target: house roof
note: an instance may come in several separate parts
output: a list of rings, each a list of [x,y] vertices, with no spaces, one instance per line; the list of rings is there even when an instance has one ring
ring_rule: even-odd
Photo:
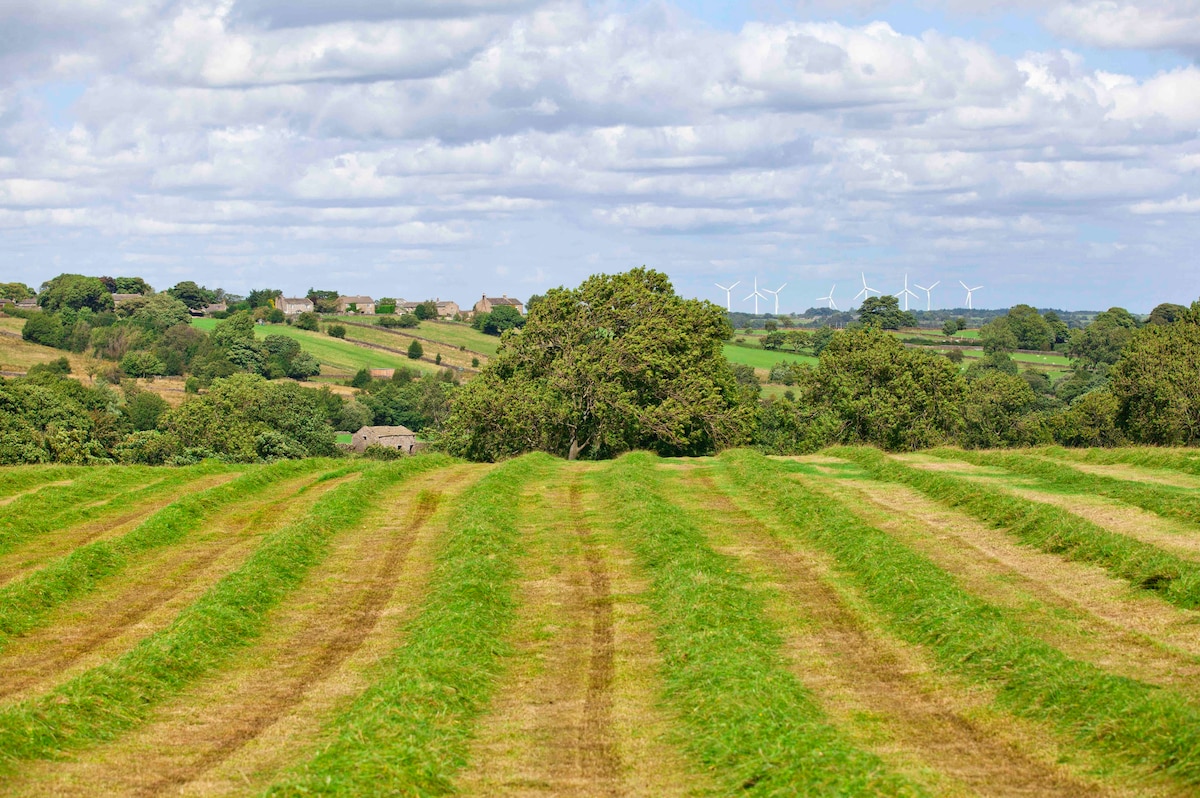
[[[338,299],[339,302],[350,304],[372,304],[376,301],[368,296],[340,296]]]
[[[487,297],[488,302],[493,305],[510,305],[515,306],[524,304],[520,300],[512,298],[504,297],[499,298]]]
[[[115,293],[111,295],[114,303],[119,303],[137,298],[141,298],[144,296],[139,293]]]
[[[359,429],[355,434],[358,435],[369,432],[380,438],[404,436],[415,436],[414,432],[406,427],[401,425],[394,426],[365,426]]]
[[[293,298],[291,297],[279,297],[279,301],[289,303],[307,303],[311,304],[311,300],[306,297]]]

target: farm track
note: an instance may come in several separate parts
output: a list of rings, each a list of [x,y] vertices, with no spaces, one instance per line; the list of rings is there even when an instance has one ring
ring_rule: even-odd
[[[235,471],[230,473],[201,476],[185,484],[167,486],[174,489],[169,495],[161,495],[161,491],[147,491],[148,497],[120,515],[109,517],[104,513],[103,504],[95,504],[99,518],[79,523],[58,531],[50,537],[38,536],[17,545],[0,555],[0,587],[31,573],[47,563],[91,542],[114,538],[126,533],[158,511],[178,500],[181,494],[202,491],[231,481],[239,476]]]
[[[273,612],[270,629],[234,662],[158,710],[147,725],[111,744],[82,753],[73,763],[33,765],[30,778],[16,794],[92,795],[98,790],[107,795],[214,794],[245,791],[247,774],[238,772],[236,784],[226,775],[206,776],[303,705],[307,697],[357,653],[376,629],[404,571],[410,550],[447,492],[458,493],[472,473],[461,467],[453,471],[436,471],[392,488],[361,526],[336,536],[329,557],[309,575],[301,589]]]
[[[74,479],[67,479],[45,482],[23,489],[11,493],[0,498],[0,506],[4,506],[46,488],[63,487],[67,486],[73,483]]]
[[[1029,635],[1054,646],[1073,658],[1089,662],[1120,675],[1179,690],[1182,696],[1200,696],[1200,613],[1175,608],[1143,593],[1132,591],[1124,581],[1110,576],[1099,568],[1049,555],[1013,542],[1006,532],[989,527],[958,511],[944,507],[904,486],[853,480],[805,483],[850,507],[867,523],[888,532],[936,563],[973,594],[1020,614]]]
[[[784,599],[773,608],[787,634],[786,649],[798,679],[817,695],[824,709],[846,731],[853,734],[856,722],[872,719],[857,742],[882,757],[891,768],[939,795],[1055,795],[1106,794],[1100,786],[1046,760],[1046,733],[988,711],[977,697],[967,697],[939,679],[921,653],[884,633],[835,586],[830,564],[822,557],[780,540],[718,487],[710,471],[683,475],[682,489],[674,493],[677,505],[702,523],[720,551],[740,559]],[[1041,744],[1030,750],[1033,740]]]
[[[313,484],[319,475],[309,475],[273,486],[266,492],[225,508],[223,517],[206,525],[204,533],[145,557],[107,586],[104,591],[61,607],[45,625],[13,641],[0,657],[0,700],[18,700],[41,692],[136,645],[139,641],[170,624],[179,610],[240,564],[263,535],[284,522],[277,516],[286,505],[301,512],[346,478]]]
[[[528,519],[522,532],[528,555],[522,560],[521,611],[512,637],[517,641],[513,667],[503,681],[488,714],[482,719],[468,769],[456,783],[456,790],[468,795],[543,795],[610,796],[679,794],[682,783],[660,764],[673,762],[670,752],[637,750],[653,740],[629,740],[630,720],[654,714],[649,705],[631,706],[615,691],[618,639],[643,649],[623,648],[620,657],[644,657],[653,640],[628,636],[614,606],[613,584],[624,585],[630,578],[626,564],[617,563],[587,517],[580,466],[561,465],[548,481],[527,489]]]

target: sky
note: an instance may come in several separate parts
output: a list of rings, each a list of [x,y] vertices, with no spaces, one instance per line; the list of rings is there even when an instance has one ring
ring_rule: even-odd
[[[269,286],[297,296],[312,288],[381,297],[452,299],[469,306],[482,294],[522,296],[643,265],[668,273],[680,293],[724,304],[730,283],[734,310],[753,310],[752,289],[777,289],[779,312],[801,312],[828,294],[845,310],[864,283],[887,293],[934,282],[931,307],[961,307],[971,285],[976,307],[1126,308],[1144,313],[1160,302],[1191,303],[1200,290],[1200,0],[796,1],[625,0],[0,0],[0,280],[38,284],[61,272],[142,276],[160,290],[187,279],[236,293]],[[758,309],[773,312],[776,297],[766,293]]]

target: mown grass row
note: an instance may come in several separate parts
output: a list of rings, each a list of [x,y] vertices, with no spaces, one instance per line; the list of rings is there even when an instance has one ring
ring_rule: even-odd
[[[75,479],[86,474],[91,470],[102,466],[87,467],[81,466],[17,466],[0,468],[0,499],[49,483]]]
[[[1100,465],[1130,465],[1181,472],[1200,476],[1200,452],[1150,447],[1107,449],[1098,448],[1072,449],[1061,447],[1043,447],[1032,451],[1037,453],[1056,458]]]
[[[1175,518],[1192,523],[1200,523],[1200,495],[1194,490],[1121,479],[1083,472],[1069,466],[1025,454],[971,451],[952,449],[934,449],[929,454],[948,460],[958,460],[982,466],[999,467],[1016,474],[1038,478],[1051,488],[1072,493],[1106,496],[1162,516]]]
[[[465,763],[473,721],[488,703],[510,648],[503,640],[516,615],[515,583],[523,548],[519,532],[521,487],[550,473],[554,460],[538,453],[502,464],[460,496],[419,613],[402,633],[402,644],[382,666],[382,676],[329,725],[335,740],[294,774],[268,790],[270,795],[432,795],[452,792],[452,778]]]
[[[648,602],[654,616],[666,699],[682,727],[679,735],[682,745],[698,759],[728,794],[885,794],[890,795],[921,794],[921,788],[886,770],[881,759],[850,744],[825,716],[807,689],[787,670],[779,631],[766,617],[765,601],[733,558],[718,553],[709,546],[702,530],[666,498],[662,473],[655,468],[656,458],[643,453],[624,457],[593,478],[620,539],[634,552],[650,583]]]
[[[434,455],[375,466],[364,465],[362,477],[336,487],[320,498],[304,517],[268,535],[242,565],[213,585],[203,596],[183,610],[169,627],[148,637],[120,657],[71,679],[48,694],[0,708],[0,773],[22,760],[53,757],[63,750],[107,739],[142,722],[154,706],[220,665],[259,634],[269,612],[294,590],[311,568],[325,557],[331,537],[361,521],[382,490],[418,473],[446,464],[446,458]]]
[[[864,448],[837,448],[828,452],[856,463],[875,479],[908,485],[934,500],[960,510],[993,527],[1005,529],[1023,543],[1043,551],[1098,565],[1112,574],[1177,606],[1188,609],[1200,609],[1200,565],[1153,546],[1111,531],[1055,506],[1014,496],[1002,490],[964,478],[908,466],[888,457],[877,450]]]
[[[117,574],[138,556],[151,550],[179,542],[230,503],[251,498],[276,482],[320,470],[333,468],[336,461],[316,460],[282,462],[254,470],[228,483],[186,496],[162,509],[125,535],[114,539],[97,541],[80,547],[22,579],[0,588],[0,652],[4,649],[12,637],[25,633],[43,623],[52,609],[92,591],[104,580]]]
[[[20,498],[0,508],[0,555],[37,536],[112,514],[150,498],[168,493],[198,478],[230,471],[230,466],[214,462],[207,462],[199,465],[176,468],[153,468],[136,466],[94,468],[67,486],[50,486]],[[98,502],[104,502],[103,506],[93,506]]]
[[[747,451],[723,454],[718,462],[721,481],[776,526],[778,535],[820,549],[834,558],[842,573],[856,586],[867,603],[899,638],[927,647],[942,668],[997,690],[997,706],[1020,716],[1048,722],[1085,745],[1171,775],[1191,785],[1200,785],[1200,712],[1178,693],[1110,674],[1089,663],[1073,660],[1053,647],[1025,634],[1022,623],[1013,613],[991,605],[960,588],[953,577],[894,538],[862,521],[848,508],[790,479],[788,466]]]

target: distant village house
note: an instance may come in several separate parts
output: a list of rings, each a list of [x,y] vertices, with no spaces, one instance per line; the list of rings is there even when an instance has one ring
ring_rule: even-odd
[[[398,450],[406,454],[412,454],[418,449],[415,433],[406,427],[402,426],[364,426],[353,434],[352,448],[357,452],[362,453],[369,445],[379,445]]]
[[[115,306],[119,306],[133,300],[140,300],[146,298],[141,293],[113,293],[112,298]]]
[[[436,301],[437,313],[438,319],[453,319],[460,314],[460,307],[456,302],[450,301],[444,301]]]
[[[339,313],[346,313],[355,312],[370,315],[375,315],[375,300],[368,296],[339,296],[337,300],[336,306]]]
[[[290,316],[305,312],[311,312],[315,309],[312,301],[306,297],[295,298],[279,297],[274,300],[276,308],[280,310],[286,315]]]
[[[500,306],[507,306],[514,307],[518,313],[524,315],[524,307],[522,301],[502,295],[500,298],[490,297],[483,295],[480,300],[475,303],[473,310],[475,314],[491,313],[494,308]]]

